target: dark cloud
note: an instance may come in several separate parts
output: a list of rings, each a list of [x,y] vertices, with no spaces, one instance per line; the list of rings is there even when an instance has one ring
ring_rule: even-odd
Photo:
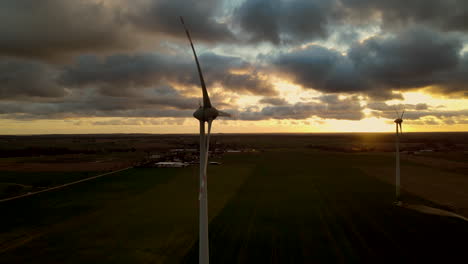
[[[256,120],[279,119],[304,119],[312,117],[317,117],[325,119],[357,120],[359,120],[363,118],[362,108],[356,98],[349,98],[341,100],[335,95],[326,95],[319,98],[319,101],[307,102],[300,102],[292,104],[269,106],[265,107],[260,110],[253,108],[247,110],[236,114],[236,117],[243,120]]]
[[[396,0],[392,1],[380,0],[245,0],[236,7],[226,4],[230,1],[204,0],[128,0],[111,1],[89,0],[5,0],[0,2],[0,16],[2,20],[0,27],[0,55],[41,58],[47,60],[53,60],[85,53],[104,53],[109,54],[117,50],[121,52],[143,48],[148,49],[147,40],[155,41],[154,46],[178,38],[185,41],[185,36],[179,21],[179,16],[184,16],[195,40],[217,44],[236,43],[240,45],[246,37],[251,43],[264,41],[276,44],[301,44],[307,41],[319,39],[325,40],[344,26],[359,28],[371,24],[378,24],[382,19],[386,33],[417,25],[422,25],[442,31],[452,30],[465,32],[468,28],[468,3],[464,0],[418,0],[410,1]],[[356,33],[348,30],[338,35],[338,41],[356,39]]]
[[[407,123],[414,125],[426,125],[445,124],[449,125],[458,124],[464,124],[468,119],[468,109],[456,110],[437,110],[441,107],[433,107],[424,103],[416,104],[404,104],[390,105],[384,102],[371,102],[366,105],[366,107],[372,110],[371,114],[376,117],[380,117],[394,120],[397,116],[396,110],[400,113],[405,110],[403,118]]]
[[[259,103],[273,105],[286,105],[288,104],[286,100],[282,98],[276,97],[263,97],[259,102]]]
[[[60,59],[69,55],[87,51],[98,51],[127,48],[131,45],[131,40],[125,30],[127,24],[120,19],[117,12],[93,1],[71,0],[43,0],[39,1],[33,0],[5,0],[0,2],[0,16],[3,20],[0,24],[0,55],[39,58],[50,60]]]
[[[132,23],[138,27],[150,32],[164,33],[169,35],[186,38],[185,33],[182,28],[179,18],[182,15],[193,37],[197,40],[201,40],[210,42],[221,41],[231,41],[236,39],[229,29],[226,23],[219,22],[217,18],[222,14],[221,5],[223,1],[213,0],[158,0],[154,1],[146,1],[130,14],[129,18]]]
[[[367,40],[363,43],[352,47],[349,52],[349,56],[354,63],[356,68],[370,78],[383,85],[401,88],[414,88],[426,86],[438,81],[434,78],[437,73],[454,70],[457,66],[460,60],[459,53],[462,47],[462,43],[459,38],[433,31],[423,27],[414,27],[387,37],[374,37]]]
[[[433,110],[421,111],[408,111],[405,115],[405,119],[411,120],[415,120],[420,119],[424,117],[435,117],[441,119],[445,119],[455,117],[462,118],[466,120],[468,117],[468,109],[465,109],[461,110],[453,110],[437,111]]]
[[[222,56],[211,53],[205,53],[200,56],[200,61],[208,83],[218,84],[227,89],[237,93],[257,95],[276,95],[277,93],[271,84],[264,78],[260,75],[255,66],[244,60],[239,57],[226,56]],[[198,77],[196,77],[196,83],[198,83]]]
[[[122,55],[115,55],[102,58],[94,56],[83,56],[79,57],[76,63],[70,66],[65,67],[64,73],[61,76],[61,83],[67,86],[78,87],[96,87],[100,89],[103,94],[114,96],[128,96],[137,91],[147,87],[154,86],[164,79],[173,78],[184,78],[176,73],[187,75],[188,70],[185,64],[181,62],[180,58],[174,57],[172,61],[169,56],[163,56],[156,54],[144,54],[128,55],[124,54]]]
[[[43,63],[31,61],[26,61],[11,59],[5,59],[0,62],[0,100],[16,98],[29,98],[33,97],[46,98],[54,98],[63,97],[66,93],[65,88],[57,84],[57,76],[61,73],[52,66]]]
[[[444,31],[457,31],[466,32],[468,28],[468,2],[464,0],[450,0],[446,1],[434,0],[396,0],[390,1],[382,0],[258,0],[246,0],[233,12],[235,24],[239,25],[242,31],[250,35],[250,41],[265,41],[275,44],[291,43],[319,39],[326,39],[342,25],[352,25],[356,27],[360,27],[371,24],[381,25],[386,32],[399,30],[416,25],[422,25]],[[353,33],[345,38],[354,37]]]
[[[414,104],[404,104],[388,105],[387,103],[383,102],[371,102],[366,105],[367,108],[374,110],[389,112],[393,114],[395,114],[395,110],[396,111],[402,112],[403,110],[407,111],[416,110],[428,110],[429,106],[428,105],[424,103]]]
[[[360,78],[361,76],[357,71],[353,63],[348,57],[341,54],[339,52],[315,45],[303,49],[295,50],[291,52],[281,54],[273,60],[273,65],[283,74],[285,74],[299,84],[306,88],[311,88],[325,92],[349,92],[360,91],[368,89],[366,83]]]
[[[159,96],[135,97],[114,97],[92,94],[87,97],[80,96],[76,97],[72,96],[59,102],[31,102],[27,104],[10,101],[0,102],[0,117],[14,119],[54,119],[88,117],[175,117],[192,118],[194,99],[185,97],[169,87],[160,88]],[[269,106],[262,108],[252,107],[239,112],[228,105],[223,106],[224,110],[233,114],[240,120],[292,119],[297,120],[312,117],[327,119],[358,120],[363,118],[362,108],[356,98],[338,99],[337,95],[328,95],[317,98],[315,101]]]
[[[241,28],[247,33],[251,34],[251,41],[269,41],[276,44],[280,42],[279,29],[279,22],[277,18],[280,14],[280,9],[278,8],[281,2],[278,0],[269,1],[261,0],[247,0],[235,11],[235,17]]]
[[[457,67],[451,71],[443,71],[436,74],[434,79],[437,80],[431,88],[430,86],[430,91],[441,94],[446,95],[452,95],[459,97],[463,97],[468,98],[468,54],[466,51],[462,56],[459,62]]]
[[[334,15],[334,9],[336,1],[312,0],[296,0],[290,1],[272,0],[245,0],[234,12],[234,22],[239,25],[243,32],[248,34],[251,41],[267,41],[275,44],[295,42],[320,38],[324,38],[327,34],[327,26],[330,20]]]
[[[2,118],[21,119],[56,119],[76,117],[191,117],[196,105],[196,101],[191,98],[171,96],[146,98],[128,98],[103,96],[94,94],[87,97],[70,97],[58,102],[39,102],[19,103],[15,101],[6,101],[0,102],[0,113]]]
[[[81,57],[76,64],[68,67],[62,76],[62,81],[65,85],[74,86],[98,86],[104,94],[116,96],[129,96],[136,90],[154,85],[160,82],[169,82],[184,85],[199,86],[200,82],[193,58],[177,56],[170,56],[158,54],[138,54],[134,55],[115,55],[101,59],[94,56]],[[273,95],[277,93],[270,83],[256,73],[254,66],[238,57],[223,56],[212,53],[206,53],[199,56],[207,85],[211,87],[217,85],[237,93],[261,95]],[[233,71],[242,71],[246,73],[237,73]]]
[[[57,111],[66,111],[83,108],[84,109],[93,109],[103,111],[125,110],[140,109],[162,108],[187,109],[194,109],[197,105],[197,99],[185,97],[172,87],[164,86],[148,90],[138,96],[130,97],[117,97],[104,95],[97,93],[93,93],[93,90],[89,90],[87,95],[79,94],[76,91],[70,95],[57,102],[37,102],[31,101],[28,103],[24,103],[24,105],[34,105],[46,107],[50,110],[50,107],[57,107]]]
[[[444,34],[421,27],[412,27],[393,35],[377,36],[360,43],[353,45],[346,55],[333,50],[314,45],[301,49],[281,54],[273,60],[273,64],[280,72],[305,88],[310,88],[324,92],[333,93],[363,93],[375,98],[388,99],[396,96],[390,92],[395,89],[401,91],[425,87],[432,85],[443,92],[462,93],[466,91],[466,75],[462,74],[468,67],[466,56],[460,57],[462,43],[461,39],[449,34]]]
[[[121,110],[109,111],[81,109],[66,111],[62,110],[58,111],[54,111],[46,106],[34,104],[27,109],[23,108],[13,113],[2,113],[0,116],[3,119],[28,120],[53,119],[84,118],[82,117],[128,117],[151,118],[191,118],[194,111],[187,110],[165,109],[157,109],[143,110],[139,109],[133,110]],[[4,106],[1,102],[0,106]]]
[[[193,111],[198,105],[198,96],[187,95],[183,89],[189,86],[198,91],[200,86],[196,67],[192,58],[154,54],[138,54],[134,55],[118,55],[101,58],[94,56],[81,56],[74,65],[62,66],[18,60],[0,63],[0,82],[3,117],[16,118],[60,118],[84,116],[89,117],[117,116],[146,117],[154,116],[159,117],[190,117]],[[204,66],[205,77],[210,88],[216,85],[235,92],[264,95],[275,95],[276,92],[269,83],[252,73],[255,67],[239,58],[223,56],[210,53],[200,56],[200,61]],[[231,107],[235,99],[212,89],[210,92],[212,101],[220,109]],[[53,98],[45,101],[39,97]],[[171,85],[178,85],[177,90]]]
[[[185,41],[186,36],[178,17],[183,15],[195,40],[212,42],[219,41],[232,41],[234,37],[227,24],[218,22],[218,15],[222,13],[220,1],[212,0],[197,1],[177,0],[139,0],[131,1],[127,0],[107,2],[88,0],[43,0],[39,1],[31,0],[6,0],[0,2],[0,16],[2,20],[0,27],[0,55],[28,58],[36,58],[49,61],[59,62],[84,53],[101,53],[108,54],[118,51],[133,51],[140,48],[148,49],[148,45],[141,42],[149,39],[156,42],[154,46],[158,46],[160,40],[167,40],[167,35],[181,38]]]
[[[342,6],[347,12],[347,16],[355,19],[364,20],[362,19],[370,20],[378,16],[383,22],[384,27],[387,29],[404,27],[413,24],[422,24],[444,30],[457,30],[464,31],[468,30],[468,2],[464,0],[449,0],[445,1],[435,0],[394,0],[390,1],[384,0],[341,0]]]
[[[423,88],[430,92],[461,98],[468,96],[468,53],[461,53],[466,41],[468,2],[459,0],[438,1],[434,0],[394,1],[374,0],[245,0],[236,6],[232,2],[211,0],[134,0],[103,1],[99,0],[5,0],[0,2],[0,101],[2,117],[30,119],[42,118],[91,117],[190,117],[199,100],[190,96],[199,90],[198,74],[178,16],[184,16],[195,40],[206,44],[199,56],[210,93],[216,106],[227,110],[234,108],[239,95],[252,95],[263,96],[259,103],[266,107],[253,106],[238,114],[244,120],[322,118],[359,120],[363,117],[362,108],[355,96],[340,100],[337,94],[362,95],[370,102],[367,106],[377,116],[393,118],[393,110],[382,101],[392,98],[401,98],[401,92]],[[269,74],[287,78],[307,89],[314,89],[330,95],[315,98],[311,101],[290,104],[280,97],[270,81]],[[419,121],[432,119],[447,124],[459,124],[467,119],[464,111],[440,111],[425,104],[407,105],[409,120]],[[227,56],[214,53],[215,49],[230,52],[229,48],[252,57],[258,52],[251,47],[259,42],[266,42],[281,46],[277,56],[266,55],[256,57],[263,65],[234,55]],[[383,30],[363,42],[358,41],[372,25]],[[310,44],[315,39],[338,45],[341,51]],[[153,44],[158,53],[148,53],[148,46]],[[274,46],[261,44],[261,52]]]
[[[108,125],[116,126],[127,125],[125,126],[132,125],[142,126],[151,125],[183,125],[185,121],[185,119],[177,118],[168,118],[161,120],[157,119],[145,118],[120,118],[118,119],[114,119],[103,121],[98,121],[92,122],[92,125],[101,125],[99,126]]]

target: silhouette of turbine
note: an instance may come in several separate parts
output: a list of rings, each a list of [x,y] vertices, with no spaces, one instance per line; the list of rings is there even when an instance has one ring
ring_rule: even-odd
[[[208,209],[207,186],[207,170],[208,160],[209,144],[212,122],[219,116],[230,116],[230,114],[218,110],[212,106],[206,87],[203,75],[191,37],[182,17],[180,19],[190,43],[193,53],[198,71],[202,90],[203,99],[202,103],[193,115],[199,121],[200,127],[200,179],[199,200],[200,204],[199,211],[199,264],[209,264],[209,250],[208,227]],[[205,123],[208,123],[207,133],[205,133]]]
[[[402,134],[402,128],[403,116],[405,112],[405,110],[402,111],[401,116],[395,108],[396,115],[397,117],[394,121],[396,125],[396,172],[395,170],[396,176],[396,202],[399,206],[401,204],[400,195],[400,158],[399,143],[399,139]]]

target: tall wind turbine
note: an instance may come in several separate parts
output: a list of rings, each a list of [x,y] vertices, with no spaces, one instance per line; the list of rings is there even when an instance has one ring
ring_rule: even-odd
[[[202,90],[203,102],[198,109],[194,112],[193,116],[199,120],[200,128],[200,165],[199,208],[199,264],[209,264],[209,251],[208,228],[208,208],[207,185],[207,172],[208,158],[209,144],[212,122],[219,116],[230,116],[229,114],[218,110],[212,106],[210,100],[206,87],[203,75],[191,37],[182,17],[179,17],[184,28],[192,49],[199,75]],[[207,132],[205,134],[205,123],[208,123]]]
[[[400,158],[399,143],[399,139],[402,134],[402,128],[403,116],[405,111],[403,110],[401,114],[401,116],[396,109],[395,110],[397,117],[394,121],[396,125],[396,204],[400,205],[401,204],[400,195]]]

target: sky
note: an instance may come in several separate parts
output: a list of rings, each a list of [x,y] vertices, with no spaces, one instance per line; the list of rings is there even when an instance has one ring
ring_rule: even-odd
[[[403,131],[468,131],[468,0],[157,0],[2,0],[0,6],[0,134],[133,133],[198,133],[198,121],[191,116],[200,104],[201,90],[193,55],[179,18],[183,16],[195,44],[213,105],[219,109],[234,115],[230,118],[218,118],[213,127],[214,133],[331,132],[394,132],[395,110],[405,110]]]

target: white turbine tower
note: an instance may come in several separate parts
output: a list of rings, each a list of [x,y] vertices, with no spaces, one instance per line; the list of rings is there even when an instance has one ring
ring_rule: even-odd
[[[394,121],[396,125],[396,176],[396,203],[397,205],[401,205],[400,194],[400,160],[399,141],[400,135],[402,135],[402,128],[403,116],[405,111],[403,110],[401,114],[401,116],[395,108],[395,110],[397,117]]]
[[[231,116],[228,114],[218,110],[212,106],[209,97],[206,87],[202,72],[195,49],[188,30],[186,27],[182,17],[180,18],[191,46],[198,71],[201,85],[203,98],[203,104],[194,112],[193,116],[199,120],[200,128],[200,165],[199,208],[199,264],[209,264],[209,250],[208,227],[208,208],[207,185],[207,172],[208,158],[209,144],[212,122],[219,116]],[[205,134],[205,123],[208,123],[208,132]]]

